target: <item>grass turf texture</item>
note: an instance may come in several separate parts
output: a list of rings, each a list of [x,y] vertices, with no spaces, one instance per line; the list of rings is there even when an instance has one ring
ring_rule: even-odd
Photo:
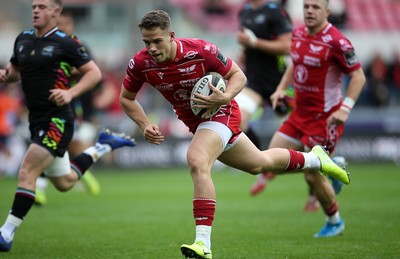
[[[314,213],[302,212],[308,191],[302,175],[280,176],[270,184],[265,192],[256,197],[249,196],[249,189],[255,178],[249,175],[228,169],[213,171],[213,177],[217,191],[217,210],[212,235],[213,249],[213,257],[217,259],[258,258],[400,258],[400,167],[388,164],[351,165],[347,168],[351,171],[352,183],[344,188],[338,198],[340,205],[340,211],[346,223],[346,229],[343,236],[331,238],[316,239],[312,236],[323,226],[325,219],[321,210]],[[192,185],[190,177],[185,169],[132,170],[128,171],[95,169],[102,188],[100,196],[91,196],[78,188],[66,193],[59,193],[51,185],[48,190],[48,204],[43,208],[33,207],[25,221],[16,234],[12,250],[8,253],[0,253],[1,258],[154,258],[182,258],[179,248],[182,243],[192,243],[194,239],[194,222],[192,216]],[[0,223],[4,221],[10,207],[16,186],[16,179],[0,179]]]

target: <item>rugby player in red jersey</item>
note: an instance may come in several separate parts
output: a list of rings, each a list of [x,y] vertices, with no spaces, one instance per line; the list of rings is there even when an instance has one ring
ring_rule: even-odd
[[[292,64],[289,65],[276,90],[270,98],[274,108],[285,96],[285,91],[290,85],[294,84],[296,99],[295,107],[287,119],[275,133],[270,144],[270,148],[283,147],[305,152],[309,150],[316,145],[322,145],[326,147],[331,157],[344,129],[344,123],[348,120],[349,114],[359,95],[365,83],[365,77],[352,45],[344,35],[327,20],[330,13],[329,0],[304,0],[304,25],[294,30],[291,47],[291,54]],[[316,173],[312,170],[305,170],[304,173],[306,181],[313,190],[327,217],[327,221],[323,228],[313,236],[318,237],[336,236],[343,233],[345,225],[339,213],[335,193],[327,178]],[[342,74],[347,74],[350,79],[344,100],[342,100]]]
[[[121,90],[120,101],[126,113],[140,128],[146,141],[158,145],[164,141],[164,137],[158,126],[150,121],[136,97],[145,82],[156,88],[171,105],[177,116],[188,128],[193,136],[187,152],[187,160],[194,187],[193,212],[196,228],[195,242],[190,245],[184,244],[180,247],[182,254],[187,257],[202,258],[212,258],[211,249],[211,232],[216,206],[216,197],[214,185],[211,176],[211,170],[214,163],[217,159],[225,164],[254,175],[266,171],[272,171],[279,173],[303,170],[310,167],[317,175],[320,168],[325,173],[341,179],[344,183],[349,184],[348,174],[341,168],[334,164],[321,146],[315,146],[311,152],[303,153],[292,150],[277,148],[264,151],[259,150],[240,129],[240,109],[233,98],[243,89],[247,78],[235,62],[223,55],[216,45],[201,39],[176,38],[167,12],[160,10],[154,10],[144,15],[139,25],[140,31],[145,48],[134,55],[127,66],[126,73]],[[210,96],[197,95],[194,99],[198,104],[197,108],[206,108],[207,112],[201,117],[195,116],[191,109],[190,102],[190,96],[195,82],[207,72],[216,72],[222,75],[227,81],[227,88],[225,93],[218,91],[213,85],[209,85],[213,92]],[[213,117],[206,118],[209,112],[219,107],[222,107]]]

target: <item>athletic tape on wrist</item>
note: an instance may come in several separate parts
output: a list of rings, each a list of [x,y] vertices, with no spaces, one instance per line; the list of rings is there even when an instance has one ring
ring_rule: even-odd
[[[355,102],[352,98],[348,97],[344,97],[346,98],[344,99],[340,108],[340,109],[349,113],[350,113],[350,112],[353,107],[355,103]]]

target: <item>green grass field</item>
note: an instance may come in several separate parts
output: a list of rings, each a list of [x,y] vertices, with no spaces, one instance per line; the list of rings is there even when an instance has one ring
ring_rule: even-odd
[[[313,238],[313,234],[323,226],[325,219],[321,210],[313,213],[302,212],[308,191],[302,175],[280,176],[260,196],[254,197],[249,196],[249,189],[255,178],[249,175],[228,169],[215,171],[213,175],[217,191],[217,210],[213,228],[212,245],[213,259],[294,258],[400,258],[400,167],[388,164],[367,164],[365,165],[350,165],[352,183],[344,188],[338,198],[340,205],[340,211],[346,223],[346,230],[343,236],[320,239]],[[192,243],[194,239],[194,221],[192,215],[192,183],[189,175],[185,169],[128,170],[102,170],[95,168],[102,187],[100,196],[91,196],[78,187],[67,193],[59,193],[51,186],[48,191],[48,204],[41,208],[33,207],[23,224],[17,232],[12,249],[9,253],[0,254],[1,258],[134,258],[142,259],[161,258],[182,258],[179,248],[182,243]],[[10,208],[16,185],[16,179],[0,179],[0,223],[4,221]]]

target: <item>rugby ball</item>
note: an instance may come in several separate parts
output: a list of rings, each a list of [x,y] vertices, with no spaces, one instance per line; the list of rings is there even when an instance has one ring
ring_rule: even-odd
[[[192,90],[191,94],[191,98],[195,97],[195,93],[206,96],[212,95],[212,91],[209,87],[209,82],[219,90],[223,92],[225,92],[226,88],[225,80],[224,79],[219,73],[213,72],[209,72],[202,76],[195,84]],[[208,110],[204,108],[200,108],[192,107],[197,104],[196,102],[191,99],[190,102],[191,108],[194,114],[199,117],[202,117],[203,114]],[[205,117],[203,118],[209,118],[213,116],[219,111],[220,107],[211,112]]]

